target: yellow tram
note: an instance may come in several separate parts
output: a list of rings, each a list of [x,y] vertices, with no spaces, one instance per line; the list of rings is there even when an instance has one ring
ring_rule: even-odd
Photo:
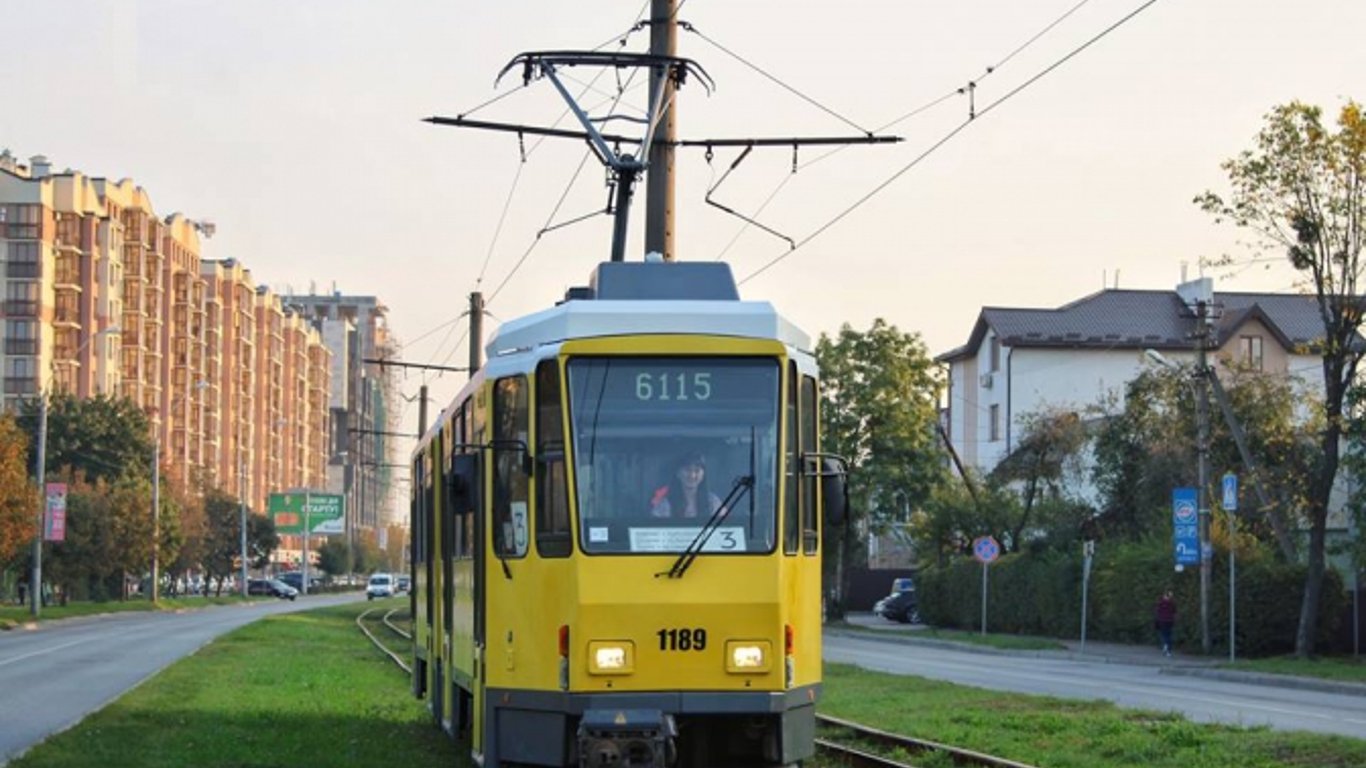
[[[488,360],[422,438],[413,458],[412,541],[414,646],[413,689],[449,734],[468,734],[474,759],[483,765],[616,766],[791,765],[812,756],[815,706],[821,687],[821,522],[842,520],[845,502],[842,463],[819,452],[817,367],[807,338],[766,303],[741,301],[727,264],[615,262],[599,265],[590,288],[547,310],[504,324],[488,346]]]

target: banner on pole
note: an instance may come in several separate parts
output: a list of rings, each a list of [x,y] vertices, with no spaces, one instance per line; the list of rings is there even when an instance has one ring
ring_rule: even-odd
[[[62,542],[65,540],[67,489],[66,483],[46,483],[45,490],[44,541]]]
[[[1175,488],[1172,493],[1174,548],[1175,562],[1179,566],[1200,564],[1199,519],[1197,501],[1197,490],[1193,488]]]

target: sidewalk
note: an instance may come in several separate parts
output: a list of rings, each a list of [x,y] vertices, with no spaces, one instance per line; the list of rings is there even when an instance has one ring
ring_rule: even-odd
[[[1226,659],[1175,652],[1171,657],[1164,656],[1157,645],[1136,645],[1088,640],[1083,651],[1079,640],[1057,640],[1066,648],[1055,650],[1026,650],[1004,649],[944,639],[916,636],[931,628],[925,625],[906,625],[894,623],[868,613],[850,613],[844,619],[854,629],[826,628],[827,633],[889,642],[937,647],[972,653],[1019,656],[1093,663],[1127,664],[1153,666],[1161,674],[1193,676],[1259,685],[1353,695],[1366,696],[1366,684],[1220,668]]]

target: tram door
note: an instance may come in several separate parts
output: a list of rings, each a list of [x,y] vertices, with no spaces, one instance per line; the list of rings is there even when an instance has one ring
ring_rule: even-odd
[[[458,488],[454,497],[459,509],[472,511],[473,530],[469,550],[472,556],[473,592],[473,668],[471,678],[471,706],[470,719],[471,751],[476,755],[483,755],[486,747],[484,737],[485,717],[486,660],[485,646],[486,606],[485,601],[486,581],[485,531],[487,527],[483,488],[485,473],[481,450],[455,456],[455,462]],[[478,445],[483,441],[482,429],[476,426],[471,437],[471,443]]]

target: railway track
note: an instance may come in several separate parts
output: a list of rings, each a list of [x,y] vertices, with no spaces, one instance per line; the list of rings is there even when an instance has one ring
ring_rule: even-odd
[[[894,734],[830,716],[817,715],[818,736],[816,740],[818,754],[834,763],[855,768],[909,768],[913,765],[885,756],[891,754],[928,757],[935,754],[936,765],[950,763],[955,766],[967,766],[973,768],[1035,768],[1027,764],[935,742]]]
[[[835,717],[816,715],[818,735],[816,739],[817,753],[826,763],[854,768],[914,768],[914,764],[902,762],[886,754],[902,754],[914,756],[936,755],[940,766],[946,758],[951,765],[972,768],[1036,768],[1031,765],[926,740],[894,734]],[[401,609],[392,609],[377,619],[371,617],[378,609],[371,608],[356,617],[357,626],[375,646],[408,675],[412,671],[400,654],[395,653],[367,626],[367,622],[381,625],[406,641],[411,641],[411,634],[393,623],[392,616]]]
[[[371,608],[358,615],[356,619],[356,625],[375,646],[407,674],[411,674],[411,669],[402,656],[394,652],[382,641],[371,630],[366,624],[368,617],[379,609]],[[411,641],[411,635],[390,622],[390,618],[398,609],[389,610],[378,622],[407,641]],[[373,623],[376,619],[368,619]]]

